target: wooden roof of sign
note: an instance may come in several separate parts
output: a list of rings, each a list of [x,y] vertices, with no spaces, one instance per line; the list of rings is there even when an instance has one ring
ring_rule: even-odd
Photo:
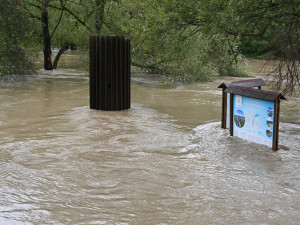
[[[243,96],[259,99],[270,101],[274,101],[273,102],[278,98],[283,100],[287,100],[286,99],[280,92],[269,91],[257,89],[250,88],[248,87],[244,87],[233,85],[230,86],[229,85],[225,91],[225,92]]]
[[[226,88],[232,85],[236,85],[244,87],[257,87],[266,86],[266,82],[261,78],[257,78],[255,79],[250,79],[237,81],[229,82],[225,82],[218,86],[218,88]]]

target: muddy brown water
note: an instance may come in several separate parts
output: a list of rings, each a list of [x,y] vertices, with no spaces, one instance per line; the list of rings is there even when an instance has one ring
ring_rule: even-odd
[[[172,89],[161,89],[155,80],[140,74],[133,74],[132,79],[132,107],[129,111],[114,112],[94,111],[89,109],[89,96],[88,75],[77,67],[76,57],[69,53],[63,56],[60,66],[65,68],[52,72],[44,72],[24,82],[0,82],[0,224],[300,224],[300,119],[298,99],[292,98],[281,104],[280,146],[281,150],[274,152],[267,147],[230,137],[228,131],[220,129],[221,93],[216,87],[227,78],[223,78],[214,82],[182,86]]]

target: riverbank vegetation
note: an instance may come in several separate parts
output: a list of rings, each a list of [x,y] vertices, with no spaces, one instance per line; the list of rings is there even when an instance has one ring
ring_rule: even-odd
[[[13,0],[9,1],[5,0],[0,0],[0,66],[0,75],[4,76],[14,74],[28,74],[32,72],[34,67],[34,57],[35,55],[33,49],[34,38],[35,24],[31,22],[26,13],[22,9],[20,5],[17,0]]]
[[[49,70],[57,68],[60,56],[69,48],[88,51],[89,34],[110,34],[125,35],[130,37],[132,46],[132,64],[146,71],[162,75],[166,80],[188,82],[211,80],[212,75],[233,76],[244,76],[248,73],[241,69],[246,57],[261,57],[278,62],[270,73],[272,83],[276,89],[291,94],[299,87],[300,25],[300,2],[291,0],[167,0],[51,0],[0,0],[0,74],[26,74],[33,70],[33,51],[43,51],[44,59],[44,69]],[[54,47],[60,49],[54,58],[51,51]]]

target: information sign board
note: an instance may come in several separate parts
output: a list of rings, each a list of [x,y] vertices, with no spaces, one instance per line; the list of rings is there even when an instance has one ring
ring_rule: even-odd
[[[247,140],[272,147],[273,143],[274,123],[274,106],[275,106],[273,101],[268,101],[239,95],[233,94],[233,135]]]

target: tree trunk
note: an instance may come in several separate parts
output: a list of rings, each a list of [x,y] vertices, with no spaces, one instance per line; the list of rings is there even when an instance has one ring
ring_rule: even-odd
[[[43,46],[44,60],[44,69],[47,70],[53,70],[53,68],[51,58],[52,53],[51,48],[51,38],[49,32],[48,17],[48,13],[47,9],[49,1],[50,0],[45,0],[44,4],[44,8],[42,11],[42,28],[43,38],[43,42],[44,48]]]
[[[77,50],[77,47],[75,43],[74,45],[73,41],[70,45],[70,49],[73,50]]]
[[[53,69],[57,69],[58,62],[60,58],[64,51],[66,51],[69,47],[69,45],[67,44],[63,46],[62,46],[59,51],[55,58],[55,59],[53,63]]]

